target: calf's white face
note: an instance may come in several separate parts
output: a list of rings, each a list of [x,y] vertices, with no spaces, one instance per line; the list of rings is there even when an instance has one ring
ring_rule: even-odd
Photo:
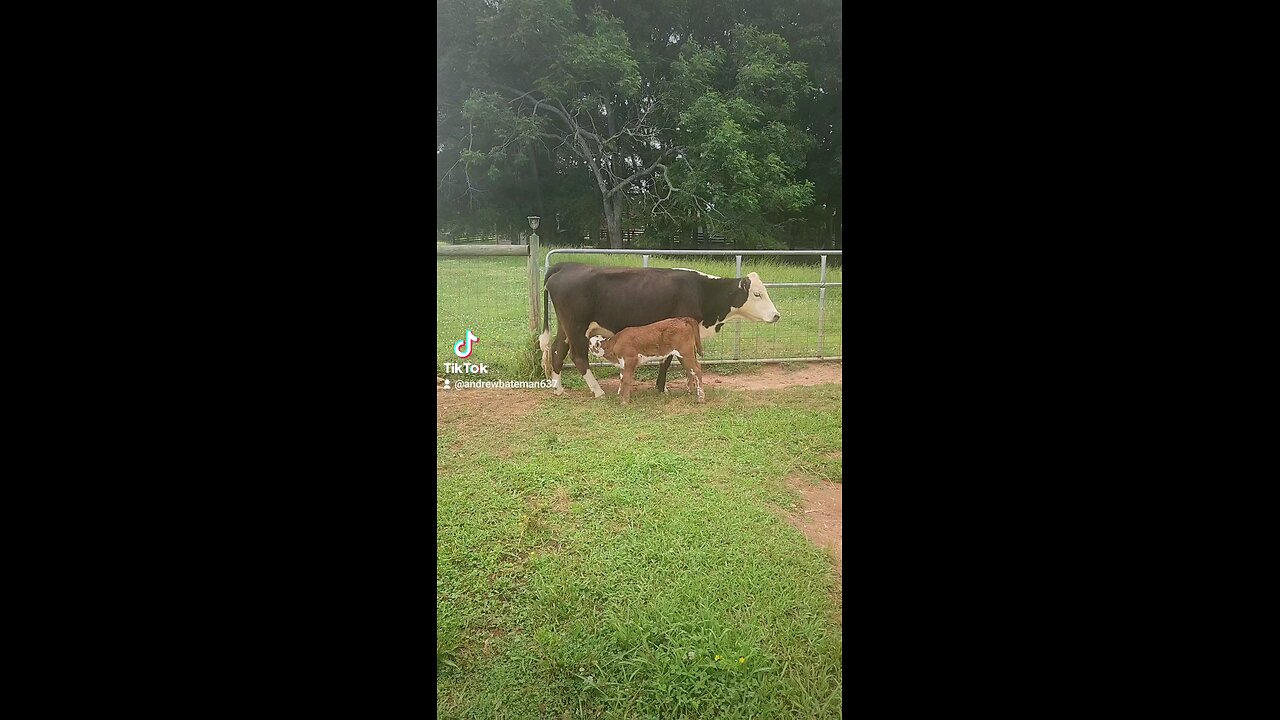
[[[604,351],[603,346],[605,339],[603,336],[597,335],[589,338],[589,352],[597,358],[604,358]]]
[[[767,289],[759,278],[757,273],[753,272],[746,276],[751,280],[746,302],[740,308],[732,308],[725,320],[739,318],[748,321],[771,323],[778,322],[781,318],[775,306],[769,297]]]

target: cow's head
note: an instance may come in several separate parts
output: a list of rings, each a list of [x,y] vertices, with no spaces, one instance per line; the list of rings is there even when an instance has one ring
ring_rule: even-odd
[[[596,335],[589,338],[589,352],[593,355],[599,358],[603,358],[605,353],[604,350],[604,343],[606,338],[600,335]]]
[[[773,323],[779,321],[781,317],[770,298],[767,290],[757,273],[751,272],[747,277],[742,278],[731,302],[731,309],[726,320],[733,319],[739,317],[747,321]]]

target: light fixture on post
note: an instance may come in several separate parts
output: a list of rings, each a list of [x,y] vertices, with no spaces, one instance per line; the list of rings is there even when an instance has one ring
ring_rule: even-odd
[[[528,265],[530,313],[529,311],[530,330],[534,335],[538,335],[539,323],[539,305],[541,272],[538,264],[540,249],[538,236],[536,232],[540,222],[540,216],[527,216],[527,220],[531,228],[535,231],[528,238]]]

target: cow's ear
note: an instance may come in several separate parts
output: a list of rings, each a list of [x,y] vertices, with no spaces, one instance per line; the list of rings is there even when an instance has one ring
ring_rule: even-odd
[[[749,291],[751,286],[751,280],[748,276],[748,278],[742,278],[739,284],[739,288],[744,291]]]

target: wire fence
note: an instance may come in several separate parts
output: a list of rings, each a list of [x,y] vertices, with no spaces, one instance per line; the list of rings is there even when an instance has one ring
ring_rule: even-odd
[[[774,251],[622,251],[581,253],[578,249],[557,249],[539,259],[538,280],[545,278],[545,262],[570,261],[601,265],[643,267],[683,267],[722,277],[745,276],[754,271],[760,276],[783,319],[776,324],[729,322],[718,335],[704,342],[704,362],[709,364],[785,360],[842,360],[842,269],[839,251],[791,251],[787,256]],[[487,379],[542,380],[539,354],[536,350],[536,333],[530,331],[530,282],[526,256],[475,256],[447,255],[437,251],[437,375],[459,379],[459,365],[485,365]],[[827,255],[825,288],[797,283],[819,283],[823,277],[821,255]],[[475,337],[470,354],[461,358],[468,332]],[[554,306],[548,303],[549,327],[555,334]],[[539,281],[537,303],[541,311],[544,289]]]
[[[524,257],[437,256],[436,334],[437,375],[458,378],[454,364],[485,364],[489,378],[516,380],[541,379],[541,369],[530,359],[536,346],[535,335],[530,328],[529,278]],[[465,358],[454,353],[454,344],[465,340],[468,331],[478,338],[472,345],[472,352]]]
[[[709,364],[782,360],[842,360],[842,251],[834,251],[599,250],[558,248],[548,251],[543,273],[556,261],[568,261],[599,265],[645,267],[682,267],[721,277],[744,277],[753,271],[757,273],[782,317],[778,323],[728,322],[719,334],[705,342],[703,363]],[[554,306],[548,303],[548,311],[554,323]],[[608,363],[596,361],[591,365],[604,366]]]

